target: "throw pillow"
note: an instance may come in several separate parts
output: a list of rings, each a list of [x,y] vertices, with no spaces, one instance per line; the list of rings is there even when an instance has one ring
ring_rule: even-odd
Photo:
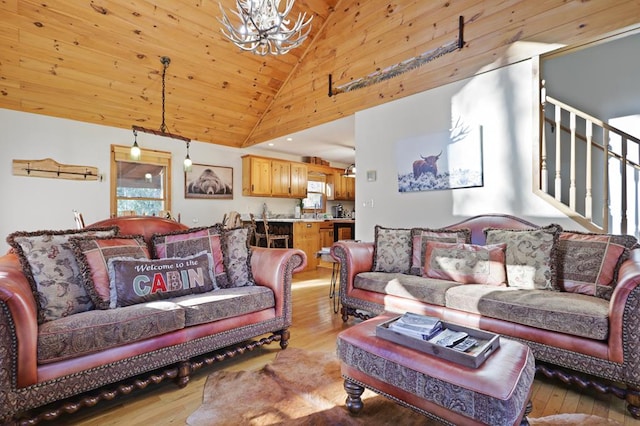
[[[111,300],[110,301],[110,308],[120,307],[191,294],[208,292],[215,288],[215,283],[212,268],[213,261],[210,253],[202,252],[195,255],[182,258],[144,259],[128,258],[110,258],[108,264]]]
[[[135,236],[127,235],[104,238],[75,238],[71,239],[75,254],[82,272],[84,287],[98,309],[109,309],[111,296],[109,277],[107,265],[109,259],[119,257],[127,257],[149,259],[149,254],[147,245],[142,235]]]
[[[568,292],[586,294],[609,300],[616,283],[618,270],[621,263],[628,257],[630,249],[636,246],[637,242],[636,238],[630,235],[618,235],[586,233],[570,231],[560,233],[558,244],[558,273],[559,287]]]
[[[221,288],[225,288],[229,286],[229,281],[225,270],[224,259],[221,243],[221,238],[223,231],[222,226],[219,224],[210,227],[192,228],[187,230],[168,233],[166,234],[154,234],[151,240],[153,249],[154,258],[183,257],[193,255],[203,251],[210,253],[213,259],[213,272],[215,277],[216,285]]]
[[[412,256],[410,274],[420,276],[424,274],[426,246],[428,241],[462,244],[467,244],[471,242],[471,230],[466,228],[454,230],[444,229],[413,228],[411,231],[412,241]]]
[[[38,307],[38,324],[77,313],[91,310],[94,306],[90,297],[84,288],[81,273],[69,240],[71,237],[88,236],[110,236],[118,233],[117,227],[91,229],[25,232],[16,232],[9,235],[7,241],[15,251],[19,258],[26,277],[29,282]]]
[[[372,272],[409,273],[411,257],[411,229],[386,228],[376,224],[375,229],[374,256]]]
[[[488,245],[484,246],[468,244],[444,243],[428,241],[426,245],[425,266],[425,277],[459,282],[465,284],[486,284],[500,286],[506,286],[506,270],[505,266],[506,254],[506,244]]]
[[[488,228],[484,230],[486,238],[486,244],[500,244],[504,243],[507,245],[506,254],[507,281],[509,287],[558,291],[556,267],[557,263],[557,241],[562,228],[556,224],[534,229],[519,229],[515,230]]]
[[[251,252],[249,242],[250,233],[248,228],[238,228],[224,231],[222,235],[222,242],[224,265],[227,272],[228,282],[228,287],[238,287],[255,284],[251,269]]]

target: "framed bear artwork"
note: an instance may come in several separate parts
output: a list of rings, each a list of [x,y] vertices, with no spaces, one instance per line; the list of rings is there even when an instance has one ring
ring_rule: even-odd
[[[198,164],[193,163],[191,171],[185,173],[185,198],[212,199],[233,199],[233,168],[229,167]]]

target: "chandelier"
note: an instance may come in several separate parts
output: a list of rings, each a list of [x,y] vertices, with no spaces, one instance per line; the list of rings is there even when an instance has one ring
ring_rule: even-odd
[[[236,0],[237,11],[232,11],[240,20],[240,27],[234,27],[231,23],[221,4],[219,4],[222,14],[222,19],[218,19],[223,26],[221,30],[222,34],[244,51],[250,51],[256,54],[264,56],[268,54],[276,55],[285,54],[290,50],[302,44],[307,37],[311,28],[310,23],[313,16],[306,20],[306,13],[299,14],[295,24],[290,27],[290,20],[286,18],[293,6],[295,0],[286,0],[285,10],[280,14],[279,9],[280,0]]]
[[[187,152],[184,162],[184,168],[185,172],[191,171],[192,165],[192,160],[190,159],[189,150],[191,139],[172,133],[168,132],[165,120],[165,97],[166,86],[165,81],[167,68],[171,62],[170,58],[166,56],[161,56],[160,61],[163,67],[162,76],[162,120],[159,131],[152,129],[134,125],[132,127],[134,138],[134,142],[130,150],[130,160],[139,161],[142,153],[137,141],[138,132],[143,132],[153,134],[159,136],[168,137],[186,142]]]

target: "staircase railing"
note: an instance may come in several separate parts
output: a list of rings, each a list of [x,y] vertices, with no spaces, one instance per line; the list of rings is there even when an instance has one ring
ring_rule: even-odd
[[[550,96],[546,96],[543,91],[543,125],[540,152],[540,190],[549,195],[557,202],[568,208],[572,217],[578,216],[580,223],[590,228],[604,232],[628,233],[638,236],[640,223],[640,213],[638,188],[640,179],[640,139],[625,132]],[[633,218],[630,224],[629,215]]]

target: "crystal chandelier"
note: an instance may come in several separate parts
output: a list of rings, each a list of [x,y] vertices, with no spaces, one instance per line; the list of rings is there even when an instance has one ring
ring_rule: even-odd
[[[225,36],[242,50],[249,51],[262,56],[269,54],[277,55],[286,53],[290,50],[302,44],[307,37],[311,28],[310,23],[313,16],[306,20],[306,13],[299,14],[295,24],[290,27],[290,20],[286,18],[293,6],[295,0],[286,0],[286,7],[281,14],[278,9],[281,0],[236,0],[237,11],[232,11],[241,21],[239,27],[234,27],[231,23],[221,4],[222,19],[218,19],[223,26],[221,30]]]

